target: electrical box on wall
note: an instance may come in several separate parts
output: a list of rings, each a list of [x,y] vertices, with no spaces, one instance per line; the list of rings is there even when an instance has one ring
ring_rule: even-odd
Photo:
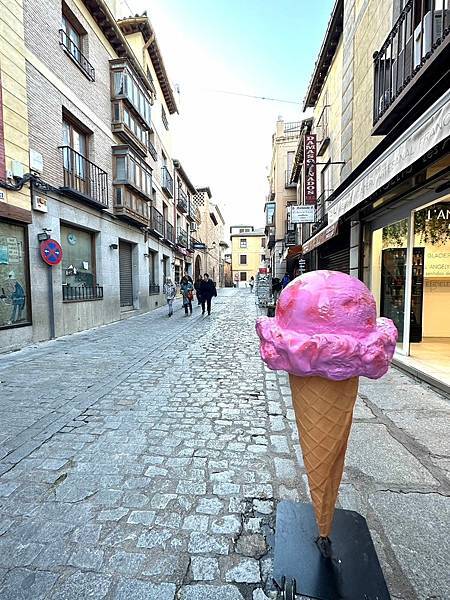
[[[43,158],[42,154],[34,150],[30,149],[29,153],[30,165],[30,171],[34,173],[42,174],[43,170]]]
[[[11,163],[11,168],[12,176],[15,178],[22,178],[24,175],[24,169],[23,165],[20,161],[16,160],[12,160]]]
[[[33,195],[32,204],[32,209],[40,212],[47,213],[48,211],[48,205],[47,198],[45,195],[39,194],[35,194]]]

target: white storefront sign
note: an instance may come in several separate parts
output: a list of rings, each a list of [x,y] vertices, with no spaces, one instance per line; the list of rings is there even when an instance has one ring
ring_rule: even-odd
[[[419,159],[437,144],[450,135],[450,89],[403,134],[363,173],[333,202],[328,211],[328,219],[329,223],[335,222],[343,215],[358,205],[388,182],[399,173]]]
[[[290,221],[292,224],[311,223],[315,223],[315,205],[295,205],[291,207],[291,214]]]

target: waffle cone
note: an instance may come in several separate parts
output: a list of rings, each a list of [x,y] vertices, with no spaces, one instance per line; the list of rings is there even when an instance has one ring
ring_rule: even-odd
[[[329,537],[332,526],[336,500],[343,472],[346,449],[351,426],[354,406],[358,389],[358,377],[340,381],[329,380],[321,377],[300,377],[290,374],[290,382],[293,403],[303,456],[309,482],[310,492],[320,536]]]

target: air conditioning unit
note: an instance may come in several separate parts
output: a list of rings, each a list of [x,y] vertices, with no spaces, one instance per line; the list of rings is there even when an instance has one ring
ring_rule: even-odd
[[[432,21],[432,15],[431,10],[424,15],[423,22],[418,25],[414,31],[414,67],[420,65],[422,59],[427,53],[431,51],[433,43],[443,36],[443,25],[444,15],[448,21],[450,11],[445,10],[436,10],[434,13],[434,18]],[[423,36],[423,42],[420,41]]]

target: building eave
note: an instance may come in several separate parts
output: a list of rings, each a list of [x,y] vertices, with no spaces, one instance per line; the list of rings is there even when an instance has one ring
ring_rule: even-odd
[[[125,35],[138,32],[142,34],[147,46],[148,52],[157,76],[169,113],[173,114],[178,112],[174,94],[171,86],[154,30],[150,21],[146,14],[135,17],[129,17],[118,20],[117,23],[121,30]]]
[[[308,107],[314,107],[316,104],[335,54],[339,41],[343,31],[344,7],[344,0],[336,0],[323,42],[315,66],[312,77],[309,84],[303,107],[304,112]]]
[[[210,200],[212,198],[212,194],[210,188],[208,187],[196,187],[197,191],[197,193],[204,192],[206,192]]]
[[[290,183],[294,183],[298,182],[300,175],[304,159],[304,138],[305,134],[311,130],[313,119],[309,118],[302,121],[302,125],[300,135],[293,166],[291,174]]]
[[[150,91],[152,99],[155,94],[155,90],[153,85],[147,76],[128,43],[118,23],[104,0],[82,0],[113,49],[120,58],[126,58],[130,61],[146,89]]]
[[[174,158],[173,163],[176,170],[180,175],[183,180],[191,193],[191,194],[195,195],[197,192],[197,190],[192,183],[186,173],[180,161]]]

